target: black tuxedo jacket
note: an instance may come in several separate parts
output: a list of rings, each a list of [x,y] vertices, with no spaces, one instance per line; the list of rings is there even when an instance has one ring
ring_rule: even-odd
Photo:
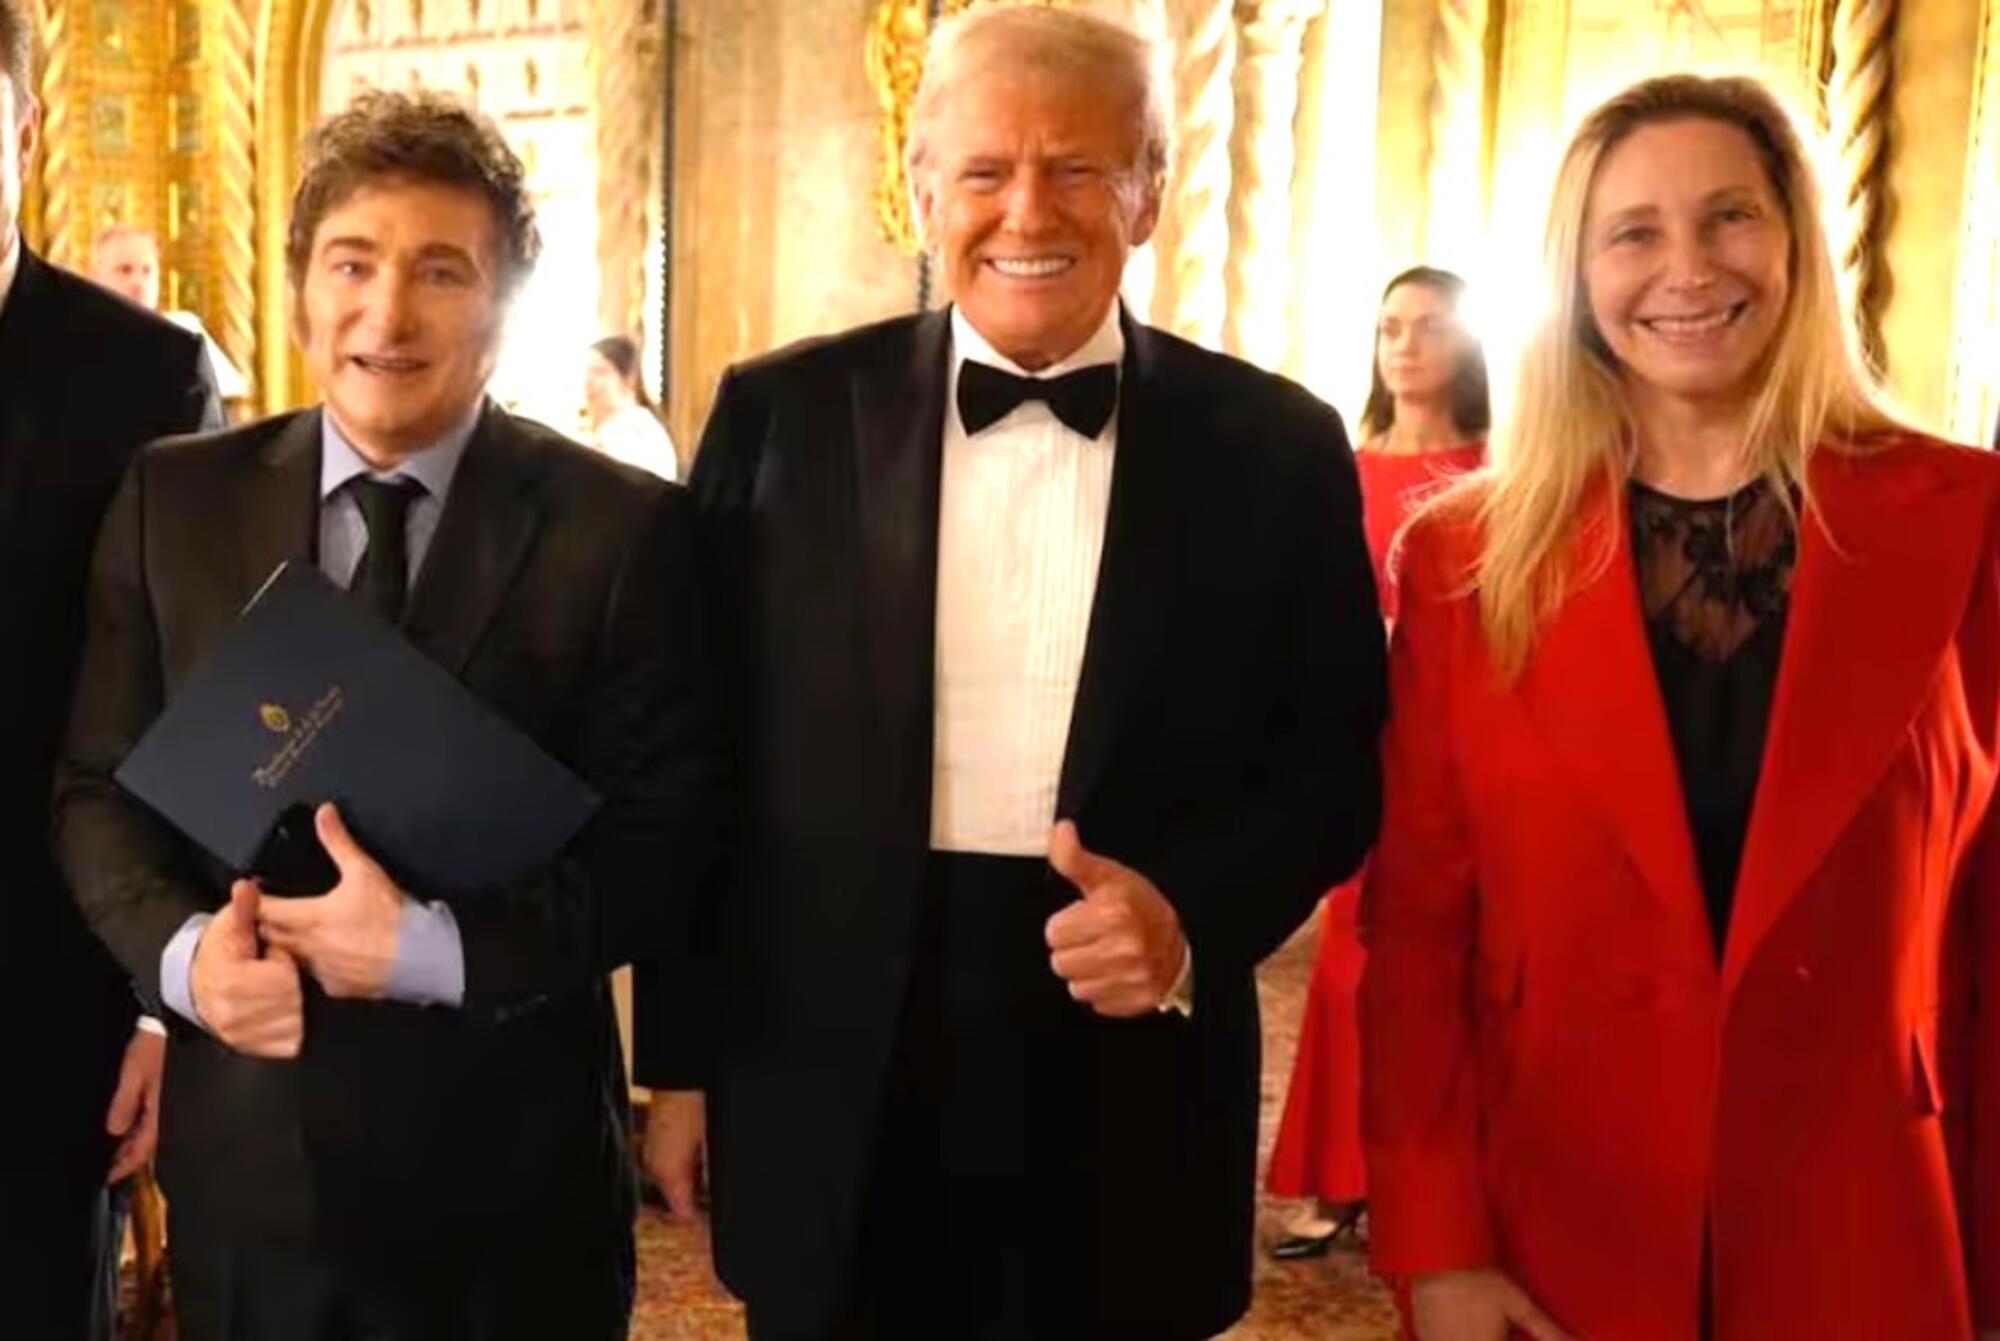
[[[936,312],[793,348],[726,374],[691,481],[741,751],[734,869],[718,902],[716,1046],[703,1057],[642,982],[641,1080],[709,1086],[717,1260],[727,1282],[764,1314],[807,1330],[839,1305],[913,946],[930,829],[939,479],[950,322]],[[1120,1149],[1102,1149],[1107,1186],[1150,1185],[1150,1200],[1127,1207],[1136,1257],[1104,1268],[1104,1335],[1214,1334],[1244,1309],[1249,1286],[1259,1046],[1253,967],[1306,918],[1320,893],[1357,866],[1378,822],[1376,742],[1384,701],[1383,632],[1363,537],[1356,473],[1338,415],[1295,385],[1128,320],[1106,538],[1057,803],[1091,848],[1144,871],[1175,905],[1193,949],[1196,1009],[1163,1047],[1162,1132],[1175,1164],[1119,1174]],[[1105,1037],[1158,1038],[1160,1029],[1105,1021]]]
[[[376,1249],[414,1254],[473,1251],[495,1234],[629,1253],[631,1200],[621,1124],[625,1094],[604,975],[673,939],[689,873],[712,849],[715,727],[685,493],[489,406],[469,442],[412,595],[405,630],[414,643],[606,797],[604,807],[553,866],[504,889],[410,891],[451,905],[464,941],[466,998],[462,1010],[309,999],[304,1054],[296,1064],[249,1060],[178,1018],[163,1110],[160,1169],[174,1207],[235,1234],[308,1228],[327,1240],[359,1233]],[[117,764],[277,563],[312,556],[319,508],[320,412],[307,412],[220,434],[157,444],[136,459],[108,513],[92,571],[88,639],[57,789],[57,848],[87,919],[137,981],[153,989],[163,947],[190,914],[220,905],[229,879],[110,780]]]
[[[65,271],[49,266],[23,248],[13,288],[0,311],[0,630],[0,872],[0,999],[10,1017],[35,1019],[32,1055],[48,1059],[35,1106],[50,1134],[32,1141],[38,1158],[88,1163],[80,1188],[101,1181],[105,1151],[102,1123],[117,1063],[137,1009],[130,983],[85,928],[57,873],[47,836],[51,771],[67,710],[83,626],[82,605],[92,539],[128,458],[146,440],[220,425],[220,408],[198,338]],[[45,1147],[50,1136],[68,1143],[60,1151]]]

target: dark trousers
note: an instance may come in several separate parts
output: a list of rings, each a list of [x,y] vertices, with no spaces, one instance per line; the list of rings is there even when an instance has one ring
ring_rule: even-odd
[[[1077,895],[1039,859],[937,853],[932,858],[921,931],[898,1037],[844,1316],[828,1331],[793,1338],[750,1309],[750,1333],[761,1341],[1138,1341],[1101,1324],[1102,1236],[1133,1233],[1130,1212],[1101,1177],[1105,1117],[1125,1080],[1130,1044],[1157,1026],[1151,1021],[1108,1029],[1074,1001],[1050,967],[1043,925]]]
[[[131,1007],[122,1004],[123,1015],[85,999],[56,1008],[65,1028],[34,1025],[19,1032],[23,1050],[16,1060],[22,1095],[9,1124],[9,1140],[0,1143],[0,1229],[10,1248],[0,1255],[0,1335],[45,1338],[49,1341],[103,1341],[111,1335],[115,1304],[118,1223],[104,1182],[114,1147],[103,1125],[130,1027]],[[8,1016],[22,1020],[51,1013],[44,1001],[16,1008],[8,1001]]]
[[[423,1260],[377,1259],[328,1251],[323,1245],[268,1235],[231,1238],[171,1210],[170,1251],[180,1337],[185,1341],[546,1341],[557,1337],[579,1341],[623,1341],[629,1328],[630,1295],[620,1305],[604,1282],[612,1267],[601,1256],[546,1243],[515,1253],[440,1254]]]

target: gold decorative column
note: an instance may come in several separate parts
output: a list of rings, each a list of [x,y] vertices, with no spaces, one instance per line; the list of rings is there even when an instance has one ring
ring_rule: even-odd
[[[660,40],[656,13],[640,0],[593,0],[589,12],[592,83],[595,87],[599,290],[598,321],[604,333],[640,336],[649,324],[646,311],[646,261],[658,193],[662,124]]]
[[[1425,173],[1427,188],[1424,237],[1427,263],[1469,269],[1483,240],[1486,210],[1484,128],[1487,0],[1438,0],[1431,53],[1432,82],[1428,104],[1428,132]]]
[[[1295,157],[1293,122],[1297,106],[1304,28],[1323,6],[1320,0],[1238,0],[1236,11],[1239,22],[1232,183],[1228,212],[1230,243],[1226,273],[1228,307],[1222,338],[1226,350],[1266,367],[1276,367],[1284,356],[1292,207],[1291,186]]]
[[[259,0],[255,34],[256,206],[257,382],[263,411],[272,413],[297,407],[311,397],[302,366],[289,336],[290,303],[284,253],[291,198],[299,168],[302,137],[319,115],[321,63],[326,32],[334,0]]]
[[[1219,348],[1228,304],[1224,272],[1229,250],[1230,138],[1234,115],[1233,73],[1236,35],[1234,0],[1172,0],[1170,13],[1174,50],[1176,153],[1156,242],[1158,264],[1152,316],[1157,324],[1197,343]]]
[[[1883,216],[1896,0],[1837,0],[1832,40],[1833,67],[1827,95],[1830,129],[1839,156],[1832,196],[1836,212],[1833,245],[1844,297],[1865,351],[1879,366],[1882,356],[1880,315],[1886,277],[1878,255]]]
[[[256,386],[257,359],[255,94],[253,17],[239,0],[202,4],[179,0],[170,7],[171,31],[166,96],[169,126],[163,245],[165,305],[195,311],[230,358]]]
[[[1983,0],[1962,216],[1958,237],[1959,261],[1955,302],[1956,318],[1946,406],[1946,429],[1958,441],[1992,443],[1996,417],[2000,415],[2000,0]]]

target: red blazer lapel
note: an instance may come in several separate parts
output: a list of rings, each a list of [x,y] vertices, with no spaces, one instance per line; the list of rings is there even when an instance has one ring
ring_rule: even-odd
[[[1555,619],[1542,633],[1517,691],[1535,728],[1576,779],[1580,794],[1611,823],[1649,886],[1684,923],[1688,946],[1697,960],[1712,963],[1713,951],[1673,749],[1640,609],[1636,575],[1622,512],[1609,488],[1600,486],[1577,531],[1575,584]],[[1593,572],[1593,561],[1604,554],[1608,534],[1610,563]]]
[[[1735,988],[1758,947],[1883,775],[1932,680],[1966,603],[1984,533],[1979,519],[1986,501],[1977,489],[1952,488],[1949,476],[1927,459],[1933,448],[1896,447],[1868,457],[1822,452],[1812,466],[1813,507],[1803,520],[1799,558],[1768,736],[1725,948],[1722,984],[1725,996]]]

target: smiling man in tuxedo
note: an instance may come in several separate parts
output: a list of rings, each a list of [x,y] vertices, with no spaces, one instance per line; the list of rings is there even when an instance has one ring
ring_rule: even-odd
[[[707,1142],[719,1271],[746,1303],[755,1340],[943,1337],[1188,1341],[1224,1330],[1248,1302],[1258,1070],[1254,968],[1359,861],[1377,822],[1383,643],[1348,443],[1335,412],[1290,383],[1140,324],[1116,300],[1127,255],[1154,227],[1169,153],[1150,51],[1128,31],[1069,10],[991,6],[940,27],[916,102],[909,158],[917,211],[953,306],[782,351],[726,375],[691,478],[743,755],[733,874],[716,899],[713,967],[673,982],[716,984],[712,1009],[642,990],[639,1078],[656,1087],[648,1165],[683,1207]],[[695,1015],[715,1023],[706,1052],[684,1047]]]
[[[299,342],[325,405],[226,433],[154,445],[133,462],[99,539],[90,595],[90,631],[57,793],[58,848],[86,917],[130,973],[169,1005],[176,1059],[167,1074],[161,1143],[180,1334],[189,1341],[623,1340],[633,1296],[633,1186],[622,1126],[625,1085],[605,975],[673,942],[675,898],[709,849],[716,754],[686,495],[505,412],[486,399],[508,302],[531,272],[540,243],[521,164],[491,124],[443,97],[368,94],[313,133],[286,249]],[[276,565],[309,560],[605,798],[585,830],[547,866],[492,889],[402,889],[323,805],[316,824],[340,878],[323,897],[279,899],[209,863],[111,780],[118,764]]]

